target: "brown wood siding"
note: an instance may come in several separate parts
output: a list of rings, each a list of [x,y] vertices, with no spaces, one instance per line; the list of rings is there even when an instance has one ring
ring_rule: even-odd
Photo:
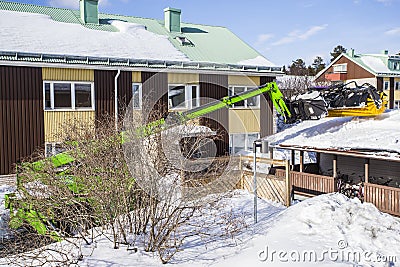
[[[8,174],[14,171],[14,164],[23,158],[32,154],[36,148],[44,145],[44,120],[43,99],[42,68],[20,67],[0,66],[0,123],[1,127],[0,134],[0,174]]]
[[[107,118],[113,118],[114,114],[114,79],[117,72],[113,71],[95,70],[94,75],[95,102],[96,115],[95,117],[97,121]]]
[[[267,92],[260,97],[260,137],[263,137],[268,136],[273,134],[273,105],[272,101],[268,95]],[[274,77],[268,77],[262,76],[264,77],[260,77],[260,85],[267,84],[265,83],[271,82],[276,78]]]
[[[347,63],[347,76],[346,80],[356,79],[369,78],[374,78],[375,76],[370,72],[363,68],[346,57],[342,56],[338,61],[327,69],[316,81],[319,82],[324,82],[325,80],[325,74],[332,73],[333,73],[333,65]]]
[[[217,156],[226,155],[229,151],[229,110],[225,108],[208,114],[206,118],[201,118],[200,123],[207,126],[216,131],[222,136],[221,140],[216,140]],[[228,95],[228,75],[199,74],[200,86],[200,95],[202,98],[220,99]],[[203,99],[201,104],[205,104],[207,101]]]
[[[126,108],[129,104],[132,98],[133,93],[132,90],[132,74],[131,72],[121,71],[120,75],[118,79],[118,113],[121,120],[125,114]]]
[[[101,120],[105,118],[114,118],[115,106],[114,98],[115,84],[115,78],[117,74],[117,71],[111,71],[95,70],[94,75],[95,98],[96,120]],[[121,71],[117,81],[118,87],[118,110],[119,116],[123,115],[125,111],[125,107],[128,106],[130,101],[132,97],[132,72]]]
[[[390,87],[389,90],[389,108],[392,109],[394,108],[395,93],[394,86],[394,77],[390,77],[389,82]]]
[[[377,77],[377,89],[379,90],[383,90],[383,77]]]
[[[142,88],[142,100],[143,114],[145,114],[145,118],[146,122],[150,121],[148,114],[151,112],[156,112],[151,115],[151,120],[156,120],[167,115],[168,111],[168,73],[145,72],[141,72]]]

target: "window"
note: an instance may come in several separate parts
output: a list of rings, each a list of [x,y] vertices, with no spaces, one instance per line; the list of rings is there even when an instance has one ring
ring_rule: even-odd
[[[139,83],[133,83],[132,86],[133,95],[132,97],[133,105],[133,109],[141,109],[142,105],[142,85]]]
[[[347,73],[347,63],[343,63],[345,64],[339,64],[333,65],[333,73]]]
[[[389,90],[390,86],[390,82],[388,81],[384,81],[384,89],[382,90]]]
[[[396,81],[394,84],[394,89],[396,90],[400,90],[400,81]]]
[[[400,100],[395,100],[394,103],[394,109],[400,109]]]
[[[94,109],[94,88],[93,83],[83,82],[62,82],[44,81],[44,106],[45,110],[66,109],[74,109],[72,110],[81,109]]]
[[[231,134],[230,137],[230,153],[233,154],[237,153],[241,151],[252,151],[253,149],[253,142],[259,138],[259,133],[241,133],[237,134]]]
[[[45,157],[50,157],[56,155],[65,151],[65,149],[60,145],[62,144],[56,143],[46,143],[45,146]]]
[[[200,90],[198,85],[169,85],[168,91],[169,107],[169,108],[174,109],[191,109],[200,106]]]
[[[245,100],[236,103],[231,107],[236,108],[255,108],[259,107],[259,104],[260,96],[254,96],[256,97],[249,98]],[[229,89],[229,96],[233,96],[247,91],[251,89],[253,89],[253,87],[239,86],[230,86]]]

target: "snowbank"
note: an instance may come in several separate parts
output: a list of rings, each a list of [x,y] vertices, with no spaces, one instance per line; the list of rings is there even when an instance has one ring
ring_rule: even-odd
[[[19,51],[37,53],[69,55],[91,56],[121,58],[180,61],[189,61],[189,59],[172,45],[167,36],[159,35],[146,30],[145,26],[137,24],[113,20],[109,22],[119,30],[119,32],[109,32],[90,29],[78,24],[64,23],[52,20],[49,16],[38,14],[7,11],[2,10],[0,13],[0,23],[1,27],[0,36],[0,50],[5,51]],[[15,32],[18,32],[18,38],[15,38]]]
[[[273,225],[266,231],[264,236],[255,237],[252,242],[256,245],[225,261],[221,261],[217,266],[277,266],[281,265],[288,266],[331,266],[353,266],[358,263],[364,266],[397,266],[400,262],[400,220],[389,215],[382,213],[371,204],[367,203],[362,204],[358,199],[350,199],[338,193],[333,193],[316,197],[299,203],[287,209],[275,219]],[[378,255],[391,257],[392,263],[384,262],[379,262]],[[315,252],[316,260],[307,260],[310,254]],[[281,254],[281,258],[277,255],[281,251],[287,254]],[[306,260],[301,259],[307,251]]]
[[[0,188],[0,239],[5,236],[8,232],[7,230],[8,228],[9,211],[5,209],[4,202],[4,198],[7,193],[10,193],[14,191],[15,190],[13,187],[6,185],[1,185]]]
[[[328,118],[312,121],[304,121],[272,136],[265,138],[272,144],[279,145],[288,145],[324,149],[340,149],[344,150],[355,149],[367,149],[400,153],[400,141],[398,126],[400,123],[400,110],[392,110],[374,117],[354,117]],[[392,155],[386,156],[398,157],[398,154]]]

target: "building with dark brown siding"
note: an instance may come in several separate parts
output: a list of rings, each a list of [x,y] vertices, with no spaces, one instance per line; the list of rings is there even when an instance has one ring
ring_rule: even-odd
[[[164,9],[165,21],[99,13],[96,8],[86,17],[77,17],[76,12],[72,10],[0,1],[0,15],[7,18],[2,30],[13,33],[0,42],[0,120],[2,127],[0,131],[0,175],[13,173],[17,162],[33,153],[37,149],[44,149],[47,155],[57,153],[57,144],[69,135],[62,126],[68,121],[72,120],[81,122],[94,129],[99,120],[109,117],[121,120],[127,105],[132,101],[134,108],[141,110],[157,106],[163,113],[186,110],[204,104],[205,99],[219,99],[230,94],[236,94],[274,80],[276,76],[282,74],[280,67],[276,67],[259,53],[227,29],[223,27],[184,23],[180,21],[181,10],[170,8]],[[198,122],[222,133],[223,138],[216,143],[219,156],[250,149],[253,140],[273,133],[272,104],[262,96],[213,113]],[[128,28],[135,34],[125,34],[120,27],[130,23],[140,26]],[[36,39],[46,35],[46,43],[42,46]],[[18,21],[23,25],[26,19],[25,27],[18,28],[12,21]],[[145,45],[132,37],[140,34]],[[119,39],[112,38],[119,31]]]

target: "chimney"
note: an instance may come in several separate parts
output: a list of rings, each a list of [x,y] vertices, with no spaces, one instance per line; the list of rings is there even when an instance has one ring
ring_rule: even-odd
[[[178,9],[168,7],[164,9],[164,13],[165,25],[166,29],[170,32],[181,32],[181,11],[182,10]]]
[[[99,0],[80,0],[80,14],[82,22],[86,24],[86,23],[95,24],[99,24],[98,9],[98,4]]]
[[[350,57],[354,57],[355,51],[353,48],[351,48],[348,53],[348,54]]]
[[[384,55],[388,55],[388,50],[382,50],[382,54]]]

